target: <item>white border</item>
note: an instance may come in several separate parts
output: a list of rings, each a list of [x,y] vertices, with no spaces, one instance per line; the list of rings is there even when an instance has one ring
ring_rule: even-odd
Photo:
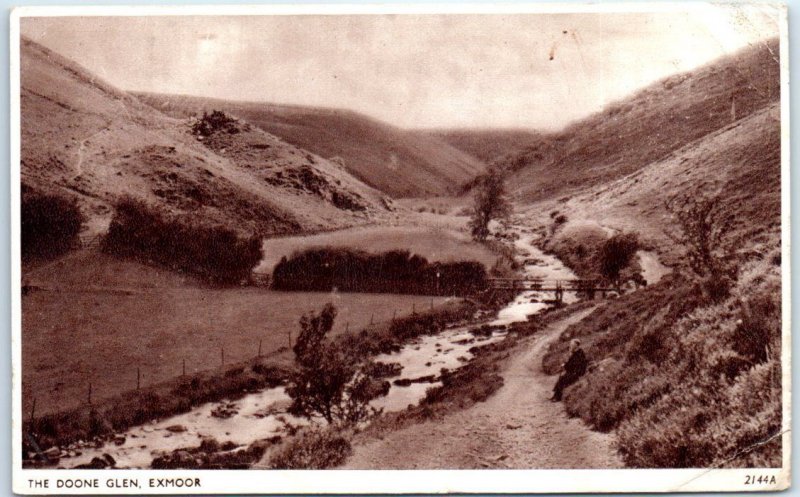
[[[216,16],[277,15],[360,15],[391,14],[529,14],[606,13],[654,13],[685,12],[701,15],[705,13],[719,13],[718,5],[736,5],[731,2],[608,2],[591,4],[569,3],[510,3],[506,2],[488,3],[456,3],[452,2],[364,4],[351,3],[331,4],[296,4],[232,5],[164,5],[120,6],[25,6],[12,9],[11,24],[18,23],[19,17],[119,16]],[[782,7],[785,19],[786,5],[763,2],[742,3],[742,5],[760,5]]]
[[[537,4],[453,4],[286,4],[247,6],[89,6],[85,7],[29,6],[15,8],[10,15],[10,164],[12,363],[12,436],[13,492],[21,494],[94,494],[277,493],[353,494],[404,493],[656,492],[742,491],[783,490],[790,485],[791,435],[791,295],[789,145],[789,68],[787,9],[785,5],[774,5],[780,9],[781,115],[781,167],[783,335],[782,360],[783,390],[783,469],[700,469],[539,470],[426,470],[408,471],[386,470],[367,471],[353,470],[300,471],[268,470],[123,470],[85,471],[21,469],[21,444],[21,300],[20,215],[20,17],[87,16],[289,15],[418,14],[517,14],[538,13],[691,12],[698,15],[713,12],[713,3],[665,3]],[[150,478],[199,478],[202,486],[194,488],[148,488]],[[57,480],[66,478],[97,479],[100,485],[97,489],[56,489]],[[745,475],[775,476],[778,483],[770,486],[744,485]],[[141,488],[111,488],[106,483],[124,479],[138,479]],[[31,488],[28,479],[49,480],[50,488]]]
[[[792,374],[791,361],[792,339],[791,333],[792,327],[791,216],[790,145],[790,115],[789,46],[788,9],[784,4],[780,16],[780,48],[781,134],[781,234],[782,296],[782,346],[781,353],[783,402],[782,421],[782,441],[783,467],[786,473],[787,488],[791,481],[792,437],[791,431],[792,423]]]

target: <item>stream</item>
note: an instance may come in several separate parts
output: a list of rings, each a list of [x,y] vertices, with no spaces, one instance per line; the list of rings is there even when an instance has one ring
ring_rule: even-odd
[[[98,447],[90,443],[78,443],[61,450],[60,467],[75,467],[107,454],[114,458],[117,468],[149,468],[153,458],[178,449],[199,446],[204,437],[212,437],[221,443],[232,442],[238,446],[246,446],[255,441],[281,434],[286,422],[296,425],[308,422],[286,413],[291,401],[282,386],[246,395],[236,400],[203,404],[186,413],[134,427]],[[461,367],[472,359],[471,348],[501,340],[506,336],[506,325],[523,321],[551,305],[544,301],[553,297],[545,292],[524,291],[498,312],[495,318],[487,322],[492,327],[487,333],[472,333],[487,321],[448,328],[436,335],[419,337],[405,344],[398,352],[378,355],[374,360],[386,363],[398,363],[403,367],[399,375],[389,379],[391,387],[387,395],[373,400],[373,406],[386,412],[401,411],[423,399],[428,389],[442,384],[438,380],[443,369],[452,370]],[[574,274],[555,257],[545,254],[533,245],[534,236],[523,232],[515,242],[517,257],[526,276],[548,280],[575,278]],[[564,303],[575,302],[577,297],[568,291],[564,296]]]
[[[649,286],[659,282],[658,281],[664,276],[670,273],[671,269],[661,263],[656,253],[655,252],[640,250],[637,254],[639,263],[642,269],[642,276]]]

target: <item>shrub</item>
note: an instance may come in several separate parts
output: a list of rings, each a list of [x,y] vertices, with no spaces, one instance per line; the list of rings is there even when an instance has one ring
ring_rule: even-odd
[[[300,323],[301,332],[293,347],[293,351],[297,360],[301,364],[313,363],[314,357],[322,347],[326,335],[332,329],[337,312],[336,307],[329,303],[327,303],[319,314],[312,313],[301,316]]]
[[[214,283],[238,283],[249,278],[252,270],[263,258],[261,238],[254,236],[242,238],[233,230],[220,226],[203,225],[188,218],[170,218],[142,201],[126,197],[118,202],[115,213],[102,246],[104,251],[115,255],[133,257],[153,262],[175,270],[185,271],[202,277]]]
[[[699,277],[727,275],[732,276],[733,269],[729,262],[731,254],[725,244],[725,237],[733,225],[734,219],[733,215],[724,210],[725,205],[724,201],[718,198],[695,198],[687,196],[672,198],[667,204],[667,208],[672,215],[675,223],[675,229],[667,234],[671,239],[685,248],[689,267]]]
[[[217,132],[226,132],[230,134],[235,134],[239,132],[236,119],[229,116],[221,111],[215,110],[210,114],[204,111],[203,116],[192,125],[192,132],[196,135],[207,137]]]
[[[598,251],[600,272],[604,277],[615,285],[619,286],[619,282],[620,272],[630,265],[639,247],[638,237],[632,233],[615,235],[606,240],[600,247]],[[583,248],[579,244],[578,248]]]
[[[335,467],[343,463],[352,454],[352,448],[349,440],[335,430],[316,428],[308,428],[300,431],[297,435],[277,449],[275,453],[269,458],[269,467],[273,469],[325,469]]]
[[[741,303],[741,317],[734,335],[734,350],[755,363],[761,363],[767,360],[770,354],[774,355],[780,344],[775,342],[777,335],[774,330],[780,329],[781,316],[780,311],[780,304],[774,296],[768,295],[756,295],[750,299]]]
[[[551,229],[552,234],[546,242],[544,248],[548,252],[555,254],[566,265],[582,278],[589,279],[595,279],[600,277],[598,248],[602,246],[608,238],[605,231],[598,225],[591,223],[574,222],[557,231]]]
[[[23,185],[21,204],[21,250],[22,259],[26,261],[38,258],[53,258],[66,252],[78,243],[78,236],[84,222],[84,218],[75,200],[69,200],[61,196],[38,193]]]
[[[282,259],[273,270],[272,288],[277,290],[298,291],[330,291],[334,289],[351,292],[445,295],[469,295],[487,288],[486,271],[482,264],[472,261],[445,263],[430,263],[424,258],[405,251],[391,251],[380,254],[370,254],[366,252],[340,248],[308,249]]]
[[[373,370],[368,361],[354,355],[353,350],[338,345],[325,343],[325,336],[332,328],[337,311],[333,305],[327,304],[319,314],[313,313],[303,316],[300,321],[301,331],[294,347],[295,357],[299,367],[292,379],[292,383],[287,389],[288,394],[292,399],[290,413],[308,418],[315,416],[322,416],[327,422],[348,425],[360,422],[379,413],[368,404],[373,398],[387,393],[385,388],[375,388],[374,380],[368,373]]]
[[[350,194],[334,190],[331,194],[331,201],[336,207],[343,210],[358,211],[366,211],[366,206],[359,201],[356,194]]]

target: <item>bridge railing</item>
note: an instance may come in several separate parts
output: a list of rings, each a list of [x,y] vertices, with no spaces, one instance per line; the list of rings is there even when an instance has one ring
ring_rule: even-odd
[[[490,287],[496,289],[509,289],[551,291],[611,291],[616,289],[608,287],[608,284],[596,279],[555,279],[533,278],[487,278]]]

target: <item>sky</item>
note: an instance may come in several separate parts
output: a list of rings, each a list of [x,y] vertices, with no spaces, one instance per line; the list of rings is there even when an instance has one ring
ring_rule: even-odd
[[[703,11],[644,13],[605,13],[454,15],[372,15],[52,17],[22,18],[22,34],[77,62],[124,90],[198,95],[226,99],[347,108],[404,128],[524,128],[555,130],[668,75],[690,70],[721,56],[778,35],[777,10],[768,6],[706,5]]]

